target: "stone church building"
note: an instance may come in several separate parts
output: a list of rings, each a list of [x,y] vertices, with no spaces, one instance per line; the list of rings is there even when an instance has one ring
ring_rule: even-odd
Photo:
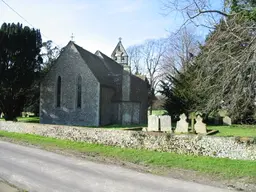
[[[148,97],[147,86],[145,78],[133,75],[128,64],[128,55],[124,48],[120,39],[110,58],[98,50],[95,54],[84,49],[71,41],[68,44],[63,50],[56,62],[41,82],[40,95],[40,123],[47,124],[59,124],[89,126],[99,126],[111,124],[120,124],[124,125],[135,124],[142,124],[147,122],[147,113]]]

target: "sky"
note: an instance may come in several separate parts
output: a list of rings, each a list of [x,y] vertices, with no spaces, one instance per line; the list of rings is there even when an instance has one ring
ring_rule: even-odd
[[[180,28],[183,22],[182,18],[176,14],[172,14],[167,16],[164,15],[163,5],[161,0],[42,0],[4,0],[7,4],[20,14],[19,15],[12,10],[0,0],[0,23],[7,22],[21,23],[35,28],[40,29],[43,41],[51,40],[60,47],[65,46],[71,39],[72,32],[74,36],[75,43],[94,53],[99,50],[110,56],[118,41],[120,36],[125,47],[141,43],[147,39],[159,38],[163,38],[168,36],[170,32],[173,32]],[[205,36],[205,31],[202,31],[198,33]]]

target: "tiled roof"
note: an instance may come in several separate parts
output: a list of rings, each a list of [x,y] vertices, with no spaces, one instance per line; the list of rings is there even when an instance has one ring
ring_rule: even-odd
[[[74,43],[74,45],[80,54],[83,59],[86,63],[94,75],[98,80],[100,84],[112,87],[114,88],[114,83],[112,75],[111,75],[112,73],[105,65],[102,59],[101,59],[96,55],[86,50],[79,46]]]

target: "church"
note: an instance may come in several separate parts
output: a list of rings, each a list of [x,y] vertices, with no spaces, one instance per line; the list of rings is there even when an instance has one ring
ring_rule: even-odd
[[[40,92],[40,123],[47,124],[77,125],[80,126],[102,126],[112,124],[126,125],[147,123],[148,94],[146,78],[141,76],[133,75],[128,64],[128,55],[122,43],[120,38],[118,43],[110,57],[99,51],[94,54],[88,51],[71,41],[66,45],[55,63],[41,81]]]

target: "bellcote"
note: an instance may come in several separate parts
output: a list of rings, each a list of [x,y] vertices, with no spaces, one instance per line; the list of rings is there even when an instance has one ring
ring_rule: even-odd
[[[117,45],[111,55],[112,56],[110,57],[118,63],[124,65],[128,65],[128,55],[123,45],[122,44],[121,38],[119,38],[119,41]]]

